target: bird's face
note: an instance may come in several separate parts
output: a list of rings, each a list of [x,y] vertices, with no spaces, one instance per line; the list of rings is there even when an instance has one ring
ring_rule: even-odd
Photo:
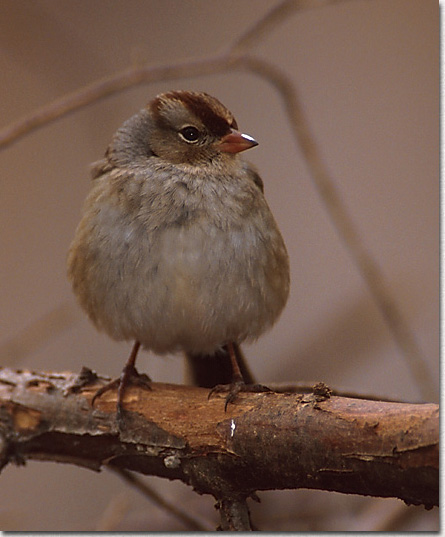
[[[149,138],[150,150],[157,156],[175,164],[205,165],[213,162],[218,159],[232,159],[234,154],[254,146],[258,143],[249,136],[238,132],[235,118],[218,100],[204,93],[197,93],[181,91],[175,91],[157,96],[147,107],[152,118],[152,127]]]

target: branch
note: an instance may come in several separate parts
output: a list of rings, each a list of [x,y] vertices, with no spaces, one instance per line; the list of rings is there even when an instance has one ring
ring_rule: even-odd
[[[152,390],[131,387],[127,394],[122,428],[116,421],[116,394],[110,390],[98,400],[94,410],[90,404],[92,396],[103,382],[87,368],[79,376],[72,373],[38,373],[1,369],[0,374],[0,468],[11,462],[22,464],[29,459],[70,463],[96,470],[109,466],[181,481],[194,487],[197,492],[214,495],[222,514],[222,520],[246,522],[248,514],[244,501],[257,490],[308,488],[384,497],[397,497],[410,504],[422,504],[428,508],[438,504],[438,406],[433,404],[408,404],[371,401],[329,396],[329,389],[322,384],[307,395],[273,393],[243,394],[224,412],[223,398],[217,395],[208,400],[208,390],[193,387],[153,383]]]
[[[88,105],[141,84],[162,81],[182,79],[221,73],[230,69],[233,59],[242,52],[246,52],[265,37],[284,20],[294,12],[323,7],[343,0],[284,0],[268,12],[264,17],[257,21],[247,30],[225,51],[220,54],[202,59],[189,59],[176,63],[158,66],[135,66],[99,80],[47,104],[0,130],[0,148],[8,146],[37,129],[50,124],[54,121]]]
[[[173,517],[184,524],[188,531],[212,531],[213,528],[211,528],[191,515],[184,507],[176,505],[170,501],[167,500],[152,488],[148,486],[146,482],[141,479],[135,474],[126,470],[125,468],[121,468],[114,466],[110,466],[111,469],[125,481],[140,492],[155,505],[164,510]]]

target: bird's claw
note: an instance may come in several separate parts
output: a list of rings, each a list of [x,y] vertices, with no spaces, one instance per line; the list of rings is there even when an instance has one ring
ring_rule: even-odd
[[[241,379],[235,379],[231,384],[217,385],[211,389],[208,395],[208,400],[215,394],[219,394],[223,393],[228,392],[225,400],[225,404],[224,408],[226,412],[227,410],[228,404],[233,403],[239,393],[242,392],[257,393],[272,392],[269,388],[263,385],[259,384],[247,384]]]
[[[92,407],[94,407],[95,401],[106,392],[118,388],[118,393],[117,410],[122,413],[123,409],[122,404],[123,394],[125,389],[128,385],[139,386],[151,390],[151,380],[149,376],[144,373],[139,373],[134,366],[126,366],[122,372],[121,376],[119,378],[115,379],[98,389],[94,395],[91,402]]]

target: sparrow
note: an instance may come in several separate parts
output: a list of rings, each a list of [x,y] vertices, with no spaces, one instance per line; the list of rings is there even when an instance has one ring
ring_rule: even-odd
[[[136,372],[135,362],[140,347],[160,354],[184,352],[190,361],[193,379],[199,385],[219,391],[227,390],[226,406],[253,381],[239,346],[242,342],[255,340],[276,322],[286,303],[289,292],[289,262],[285,244],[263,193],[263,183],[256,169],[240,157],[240,153],[259,144],[251,137],[239,131],[234,115],[220,102],[209,94],[184,91],[172,91],[157,96],[144,108],[127,120],[115,133],[103,159],[92,165],[92,188],[85,202],[81,219],[68,253],[68,276],[77,299],[97,329],[117,340],[134,341],[133,348],[120,378],[98,390],[95,398],[112,387],[118,386],[118,410],[122,408],[125,386],[138,379],[149,384],[150,379]]]

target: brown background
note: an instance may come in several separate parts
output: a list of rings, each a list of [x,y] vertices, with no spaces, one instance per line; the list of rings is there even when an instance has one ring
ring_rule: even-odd
[[[203,90],[218,97],[235,114],[241,129],[255,137],[261,144],[247,155],[261,170],[268,199],[287,244],[291,260],[292,294],[284,314],[269,334],[245,349],[253,370],[261,381],[322,380],[335,387],[420,402],[420,390],[320,202],[299,149],[295,144],[278,95],[264,81],[251,75],[237,73],[142,86],[95,104],[26,137],[0,153],[0,204],[1,266],[0,359],[3,366],[78,371],[84,364],[112,377],[119,373],[130,347],[96,332],[76,304],[65,276],[66,254],[90,183],[88,164],[102,156],[114,130],[158,92],[171,89]],[[396,301],[416,336],[438,388],[439,322],[439,3],[432,0],[357,0],[291,15],[253,50],[256,54],[281,66],[297,85],[313,132],[324,159],[367,247],[379,264]],[[90,82],[138,62],[163,63],[219,52],[277,3],[266,0],[181,1],[177,0],[3,0],[0,4],[0,122],[4,126],[43,105]],[[115,475],[36,461],[23,468],[8,467],[0,478],[0,528],[9,530],[92,530],[100,528],[138,530],[185,529],[124,485]],[[252,506],[261,529],[308,530],[373,530],[390,517],[384,529],[437,530],[437,513],[406,507],[396,500],[377,500],[310,491],[262,493],[262,506]],[[151,480],[170,499],[214,524],[213,499],[194,495],[184,485]],[[158,381],[182,382],[184,366],[180,357],[159,358],[145,353],[140,356],[139,368]],[[123,512],[121,525],[112,525],[107,514]]]

